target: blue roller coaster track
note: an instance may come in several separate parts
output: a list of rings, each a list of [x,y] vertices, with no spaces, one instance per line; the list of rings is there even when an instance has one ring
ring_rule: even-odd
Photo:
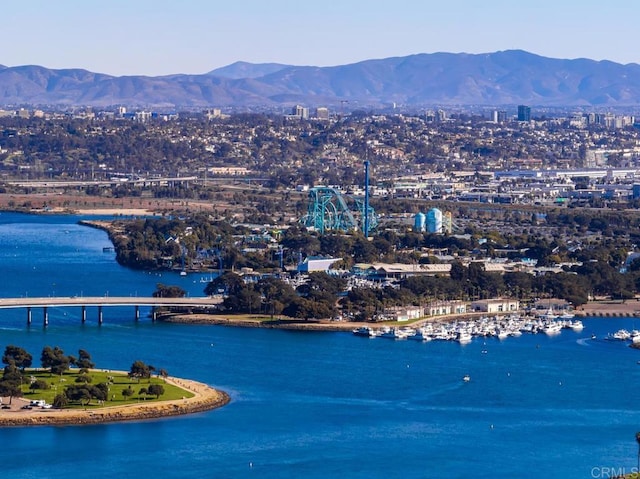
[[[377,225],[377,217],[373,208],[369,206],[366,213],[363,201],[355,200],[356,211],[352,211],[347,204],[341,192],[331,187],[320,186],[309,189],[309,201],[307,213],[302,217],[301,222],[305,227],[318,231],[322,234],[328,231],[340,231],[344,232],[353,231],[359,229],[364,231],[364,219],[368,214],[369,224],[369,230],[373,230]]]

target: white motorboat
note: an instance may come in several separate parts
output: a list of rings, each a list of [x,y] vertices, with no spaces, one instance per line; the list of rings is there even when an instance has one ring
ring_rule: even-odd
[[[363,326],[357,328],[352,331],[354,335],[368,337],[375,337],[377,334],[375,330],[367,326]]]
[[[415,333],[409,336],[408,335],[408,339],[419,341],[430,341],[433,339],[429,334],[425,328],[418,328],[415,332]]]
[[[553,321],[551,321],[543,328],[543,332],[548,335],[560,334],[562,327],[562,323]]]
[[[631,338],[631,333],[624,329],[621,329],[614,333],[612,337],[616,340],[627,340]]]
[[[509,331],[502,329],[498,331],[497,332],[497,337],[502,340],[502,339],[506,339],[509,335]]]
[[[396,328],[385,328],[380,336],[380,337],[384,338],[397,339],[406,339],[407,337],[406,333]]]
[[[467,331],[462,330],[458,332],[455,338],[456,341],[462,344],[468,343],[472,341],[472,334]]]
[[[581,331],[584,327],[584,326],[581,320],[575,320],[569,322],[569,326],[572,330],[577,331]]]

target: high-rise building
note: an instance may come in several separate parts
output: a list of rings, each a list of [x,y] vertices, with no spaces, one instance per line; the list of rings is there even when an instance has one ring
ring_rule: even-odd
[[[305,107],[299,106],[301,105],[297,105],[292,108],[292,115],[301,119],[308,119],[309,117],[309,109]]]
[[[497,123],[503,123],[507,121],[507,112],[504,110],[493,110],[490,117],[492,122]]]
[[[329,119],[329,113],[328,108],[324,107],[320,107],[316,108],[316,118],[319,119]]]
[[[519,105],[518,108],[518,112],[517,117],[518,121],[528,122],[531,118],[531,110],[529,106],[523,105]]]

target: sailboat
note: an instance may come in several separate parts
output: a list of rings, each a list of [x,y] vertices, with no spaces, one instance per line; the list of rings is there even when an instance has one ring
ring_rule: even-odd
[[[539,317],[540,319],[549,320],[554,320],[557,318],[557,314],[554,312],[552,307],[550,306],[548,310],[544,313],[540,314]]]

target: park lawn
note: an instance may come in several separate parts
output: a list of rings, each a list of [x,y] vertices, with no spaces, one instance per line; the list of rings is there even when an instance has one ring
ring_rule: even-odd
[[[193,397],[193,393],[172,384],[166,383],[162,377],[152,377],[148,379],[130,379],[126,373],[101,370],[90,370],[88,375],[92,378],[91,385],[110,382],[108,398],[102,405],[93,398],[88,405],[70,402],[67,408],[81,408],[90,407],[95,408],[133,404],[141,402],[152,402],[181,399]],[[23,398],[27,400],[45,400],[47,404],[52,404],[55,396],[64,391],[65,386],[82,384],[74,382],[79,375],[78,369],[71,369],[60,375],[51,375],[47,370],[39,369],[27,369],[25,373],[26,383],[22,386]],[[147,388],[153,384],[163,385],[164,393],[158,397],[138,394],[141,388]],[[50,389],[44,390],[30,390],[29,386],[32,379],[45,381],[50,385]],[[130,387],[135,393],[129,397],[123,396],[122,391]]]

